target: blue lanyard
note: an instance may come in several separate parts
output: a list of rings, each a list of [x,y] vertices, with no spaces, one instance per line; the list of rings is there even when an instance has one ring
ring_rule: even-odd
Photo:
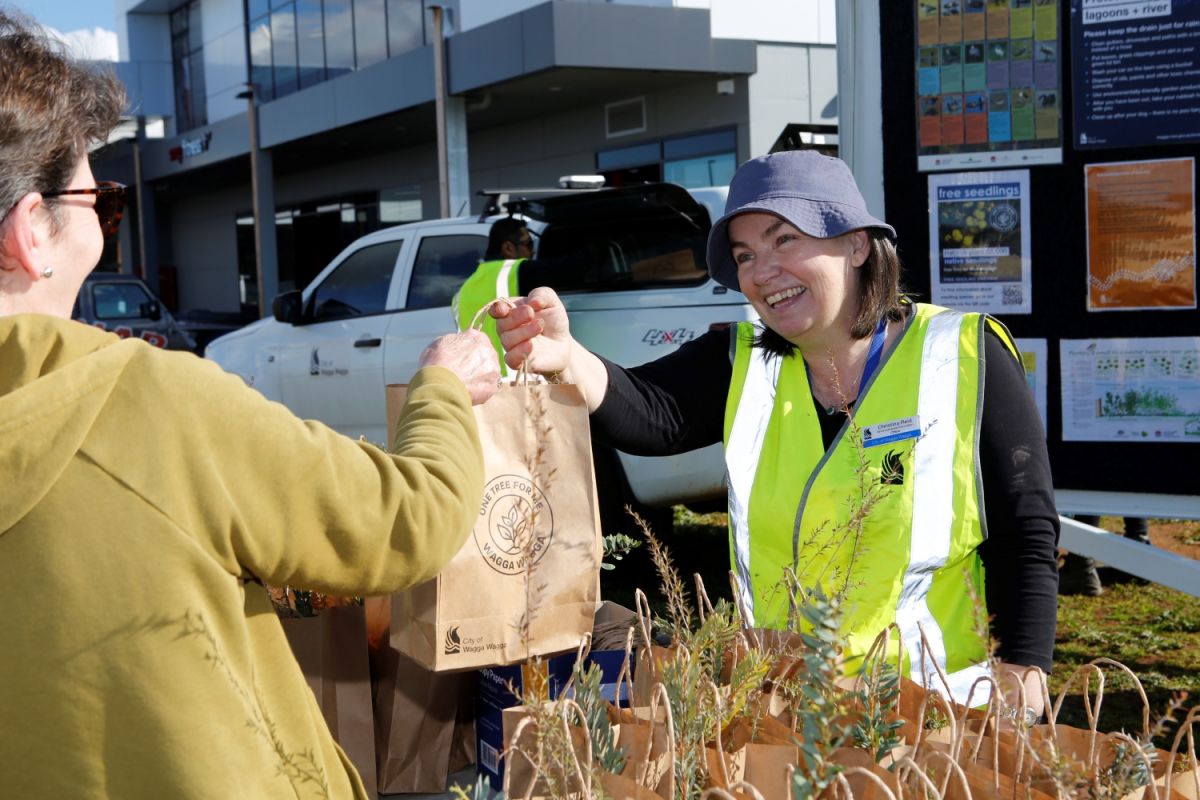
[[[885,315],[879,322],[873,335],[869,348],[862,376],[859,384],[860,394],[873,374],[878,368],[881,359],[886,337],[887,319]],[[811,371],[805,361],[806,375],[808,379],[811,393]],[[827,407],[825,410],[827,414],[832,414],[839,409]]]
[[[861,380],[859,384],[860,393],[870,378],[877,369],[880,361],[886,337],[886,314],[880,321],[875,331],[870,345]]]

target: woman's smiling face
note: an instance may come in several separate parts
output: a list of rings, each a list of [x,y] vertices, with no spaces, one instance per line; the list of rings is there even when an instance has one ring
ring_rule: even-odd
[[[848,334],[858,312],[860,300],[860,268],[869,253],[869,241],[866,232],[858,230],[830,239],[810,237],[778,216],[761,212],[748,212],[734,217],[728,225],[732,256],[738,270],[739,288],[750,301],[766,325],[801,349],[828,341],[831,333],[839,337]]]

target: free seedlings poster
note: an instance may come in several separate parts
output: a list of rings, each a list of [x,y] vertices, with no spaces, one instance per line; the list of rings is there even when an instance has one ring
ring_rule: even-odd
[[[934,303],[962,310],[1002,314],[1031,313],[1029,170],[1006,170],[987,172],[934,174],[929,175],[931,294]]]

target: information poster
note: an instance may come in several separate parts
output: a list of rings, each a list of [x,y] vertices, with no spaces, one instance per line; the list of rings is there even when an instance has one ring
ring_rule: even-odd
[[[1007,170],[987,172],[936,174],[929,176],[931,293],[933,302],[960,310],[1004,314],[1031,314],[1029,170]]]
[[[1196,308],[1196,238],[1193,158],[1174,159],[1085,165],[1085,187],[1088,275],[1088,311]]]
[[[1016,338],[1015,342],[1019,352],[1029,388],[1033,394],[1044,432],[1047,428],[1047,394],[1048,344],[1046,339],[1036,339]]]
[[[1060,342],[1063,427],[1063,441],[1106,441],[1200,443],[1200,337],[1064,340]]]
[[[917,38],[915,61],[917,80],[918,170],[930,171],[1062,163],[1062,104],[1060,68],[1059,0],[916,0]]]
[[[1131,147],[1200,142],[1200,3],[1192,0],[1071,0],[1073,130],[1079,148]]]

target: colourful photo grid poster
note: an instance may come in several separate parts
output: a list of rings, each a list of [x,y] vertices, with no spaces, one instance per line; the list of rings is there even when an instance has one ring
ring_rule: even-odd
[[[1060,0],[916,0],[916,55],[919,171],[934,171],[1062,163],[1062,98],[1059,67],[1060,39],[1059,34]]]

